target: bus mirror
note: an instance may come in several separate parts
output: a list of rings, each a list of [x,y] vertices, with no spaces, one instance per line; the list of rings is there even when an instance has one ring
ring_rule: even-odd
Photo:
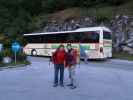
[[[103,53],[103,47],[100,47],[100,53]]]

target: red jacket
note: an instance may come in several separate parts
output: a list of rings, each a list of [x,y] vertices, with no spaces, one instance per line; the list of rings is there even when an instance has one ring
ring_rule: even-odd
[[[65,60],[65,54],[66,56],[65,50],[61,51],[57,50],[54,54],[53,52],[52,60],[54,64],[64,64]]]

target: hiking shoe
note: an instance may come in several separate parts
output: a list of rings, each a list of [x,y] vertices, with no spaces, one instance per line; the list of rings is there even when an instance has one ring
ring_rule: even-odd
[[[75,86],[71,86],[70,89],[76,89],[78,87]]]
[[[67,84],[67,86],[73,86],[73,84]]]
[[[64,87],[64,85],[62,84],[59,85],[62,87]]]
[[[53,87],[57,87],[58,85],[59,84],[54,84]]]

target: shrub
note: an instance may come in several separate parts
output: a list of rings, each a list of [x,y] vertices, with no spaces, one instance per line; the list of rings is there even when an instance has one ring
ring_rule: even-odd
[[[0,51],[0,65],[2,61],[2,53]]]
[[[16,55],[17,62],[18,61],[25,61],[27,58],[26,54],[21,51],[22,52],[18,52]],[[15,55],[12,55],[12,59],[15,60]]]
[[[1,56],[4,57],[11,57],[12,55],[12,53],[10,49],[6,49],[2,51]]]
[[[25,53],[22,52],[17,55],[17,59],[20,61],[23,61],[27,59],[27,57]]]

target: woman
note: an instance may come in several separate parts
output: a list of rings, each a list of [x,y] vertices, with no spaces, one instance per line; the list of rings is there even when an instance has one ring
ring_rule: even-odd
[[[76,87],[76,83],[75,74],[75,70],[77,62],[77,55],[75,51],[72,47],[71,44],[68,44],[67,47],[66,62],[66,67],[67,67],[69,72],[70,84],[66,85],[69,86],[70,86],[71,89],[75,89]]]
[[[65,59],[65,55],[66,53],[65,52],[64,45],[60,45],[54,53],[53,52],[52,60],[54,64],[54,83],[53,87],[57,87],[58,85],[58,75],[60,71],[60,86],[63,87],[64,87],[63,81],[64,79],[64,69]]]

